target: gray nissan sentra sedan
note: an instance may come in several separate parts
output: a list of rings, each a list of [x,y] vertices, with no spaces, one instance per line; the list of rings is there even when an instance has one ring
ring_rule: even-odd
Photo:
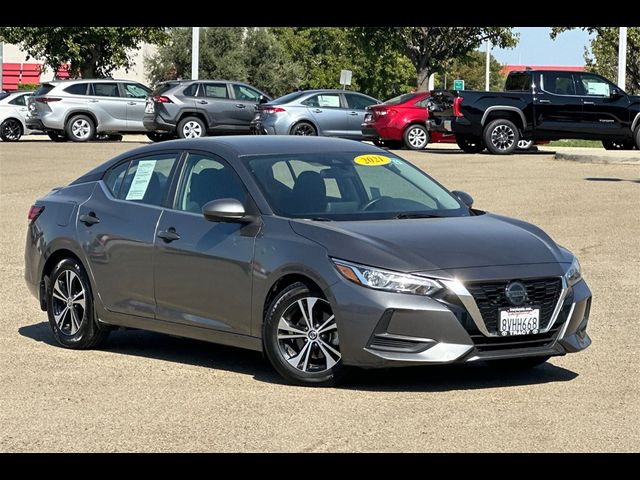
[[[345,366],[381,367],[485,361],[520,368],[534,367],[552,356],[581,351],[592,343],[586,331],[592,297],[575,257],[532,224],[472,208],[472,197],[462,192],[451,192],[408,162],[387,151],[354,141],[323,138],[245,136],[170,141],[128,151],[36,201],[30,211],[25,257],[27,284],[48,316],[55,339],[64,347],[82,349],[97,347],[114,327],[132,327],[263,351],[280,374],[291,383],[328,386],[341,378]]]

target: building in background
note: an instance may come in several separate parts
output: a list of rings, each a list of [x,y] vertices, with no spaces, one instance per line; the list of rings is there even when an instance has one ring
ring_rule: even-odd
[[[519,71],[528,69],[537,70],[547,70],[570,71],[585,71],[585,66],[569,66],[547,65],[514,65],[504,64],[501,70],[501,74],[504,76],[513,71]]]
[[[13,91],[17,89],[19,84],[36,84],[56,78],[61,79],[69,78],[68,65],[62,65],[55,73],[50,67],[42,71],[42,62],[32,58],[27,61],[27,54],[15,45],[5,43],[3,55],[2,86],[3,91]],[[145,84],[147,80],[144,65],[144,57],[152,55],[156,50],[156,45],[143,44],[139,50],[134,53],[132,68],[127,72],[123,69],[115,70],[112,74],[113,78],[132,80]]]

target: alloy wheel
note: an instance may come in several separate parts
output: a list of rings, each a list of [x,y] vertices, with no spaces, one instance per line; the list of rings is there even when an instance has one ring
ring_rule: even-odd
[[[68,336],[73,336],[78,332],[85,316],[86,304],[86,294],[85,289],[78,275],[73,270],[63,270],[53,283],[52,297],[53,305],[53,314],[56,325],[61,333]]]
[[[202,136],[202,129],[201,125],[197,122],[193,121],[187,121],[183,126],[183,134],[184,138],[198,138]]]
[[[72,123],[71,129],[73,136],[79,139],[83,140],[88,138],[91,132],[91,126],[87,120],[83,118],[79,118]]]
[[[408,132],[407,139],[411,146],[416,149],[421,149],[426,145],[427,141],[427,134],[423,129],[419,128],[413,128]]]
[[[295,127],[293,133],[294,135],[309,136],[315,136],[316,134],[315,129],[309,124],[305,123],[301,123]]]
[[[2,125],[2,129],[0,133],[1,138],[6,141],[15,141],[19,140],[22,134],[22,129],[21,125],[17,120],[13,119],[7,119]]]
[[[500,150],[505,151],[509,149],[513,146],[515,139],[515,133],[513,129],[509,126],[504,124],[500,124],[495,127],[491,133],[491,141],[494,147]]]
[[[279,320],[277,334],[277,341],[280,352],[285,360],[293,367],[305,373],[320,373],[332,369],[341,359],[336,321],[328,302],[320,297],[308,296],[293,302],[284,312]]]

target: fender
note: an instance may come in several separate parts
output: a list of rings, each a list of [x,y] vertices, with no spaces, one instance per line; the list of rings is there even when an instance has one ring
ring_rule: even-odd
[[[481,121],[481,125],[484,126],[487,116],[493,111],[499,110],[509,111],[513,111],[518,113],[522,121],[522,129],[526,128],[527,124],[525,116],[522,110],[519,108],[511,106],[498,105],[487,108],[482,117]]]

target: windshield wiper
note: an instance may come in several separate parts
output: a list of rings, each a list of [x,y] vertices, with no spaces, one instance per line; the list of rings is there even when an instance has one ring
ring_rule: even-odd
[[[429,218],[444,218],[443,216],[431,214],[423,213],[401,213],[394,217],[396,219],[408,219]]]

